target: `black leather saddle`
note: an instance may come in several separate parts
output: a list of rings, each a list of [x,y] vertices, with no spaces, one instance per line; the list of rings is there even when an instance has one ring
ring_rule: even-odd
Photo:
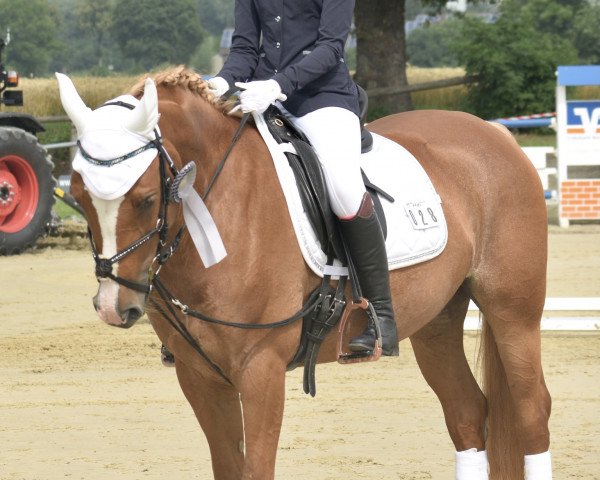
[[[336,226],[337,218],[331,209],[326,184],[320,163],[309,141],[303,133],[293,126],[289,120],[273,104],[264,113],[265,120],[272,135],[278,143],[291,143],[297,153],[286,152],[286,156],[295,177],[305,211],[324,251],[328,252],[328,245],[332,246],[335,256],[341,260],[345,259],[344,249],[339,238],[338,230]],[[369,181],[362,171],[366,189],[371,194],[385,237],[387,230],[385,218],[379,195],[390,201],[394,201],[392,197]],[[368,109],[366,92],[359,87],[361,125],[363,125],[361,132],[361,146],[362,154],[370,151],[373,146],[373,138],[370,132],[364,128],[364,120]]]

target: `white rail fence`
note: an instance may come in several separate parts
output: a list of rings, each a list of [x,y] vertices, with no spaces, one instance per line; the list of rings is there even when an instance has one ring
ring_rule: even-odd
[[[544,313],[542,318],[541,329],[547,331],[600,331],[600,297],[548,297],[545,302]],[[480,327],[480,321],[478,316],[468,315],[465,321],[464,328],[467,331],[478,330]],[[469,313],[479,312],[477,307],[472,301],[469,306]],[[585,312],[592,315],[588,316],[578,316],[576,312]],[[563,314],[568,312],[568,315]]]

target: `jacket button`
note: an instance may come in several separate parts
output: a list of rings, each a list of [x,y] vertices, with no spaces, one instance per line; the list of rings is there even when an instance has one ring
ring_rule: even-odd
[[[278,22],[281,20],[281,15],[280,17],[279,15],[275,17],[275,21]]]
[[[275,48],[280,48],[281,44],[280,42],[276,42],[275,46],[277,47]]]

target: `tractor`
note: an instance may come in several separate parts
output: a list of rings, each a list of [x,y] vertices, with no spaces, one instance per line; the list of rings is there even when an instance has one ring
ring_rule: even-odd
[[[10,41],[10,32],[7,32],[6,39],[0,39],[0,225],[0,255],[9,255],[16,254],[34,245],[38,238],[48,233],[56,191],[56,181],[52,173],[54,166],[46,149],[38,140],[37,133],[44,131],[43,127],[33,116],[22,113],[4,111],[4,107],[23,106],[23,92],[13,88],[18,86],[19,78],[17,72],[5,69],[2,59],[2,52]]]

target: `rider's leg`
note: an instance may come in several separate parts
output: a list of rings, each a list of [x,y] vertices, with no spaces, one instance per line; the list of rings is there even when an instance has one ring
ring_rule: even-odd
[[[360,170],[360,123],[358,117],[349,110],[336,107],[329,107],[314,111],[299,118],[290,118],[295,125],[304,132],[311,142],[323,166],[332,208],[341,221],[341,228],[360,282],[363,295],[373,304],[379,320],[383,342],[383,354],[388,355],[398,355],[398,344],[396,326],[393,315],[389,283],[388,265],[384,239],[380,224],[375,214],[371,197],[366,191]],[[363,334],[350,341],[350,348],[355,351],[373,350],[375,343],[375,328],[370,324]]]
[[[382,339],[382,350],[384,355],[397,356],[399,352],[396,325],[393,314],[389,282],[388,264],[384,238],[380,225],[375,213],[372,200],[369,194],[365,192],[361,206],[356,215],[348,219],[341,219],[341,229],[348,246],[352,260],[361,284],[362,293],[372,304],[378,317]],[[376,333],[374,326],[370,324],[361,335],[350,340],[349,346],[352,351],[365,351],[374,349]]]

